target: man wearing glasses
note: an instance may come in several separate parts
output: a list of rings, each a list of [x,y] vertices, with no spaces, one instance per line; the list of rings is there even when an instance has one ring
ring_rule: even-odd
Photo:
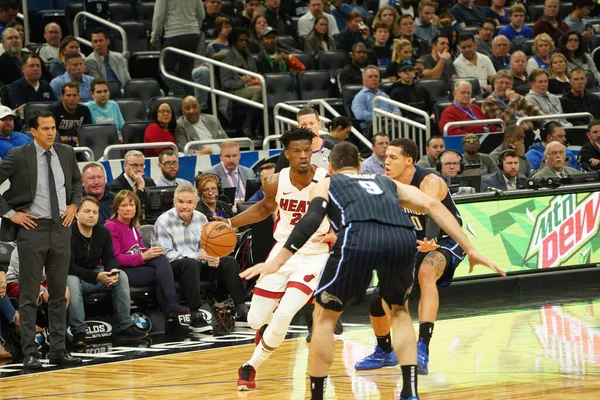
[[[145,160],[144,154],[137,150],[132,150],[125,153],[123,168],[124,168],[124,172],[112,181],[109,186],[109,190],[115,193],[117,193],[122,190],[132,190],[137,194],[141,201],[146,197],[144,192],[146,187],[153,187],[157,185],[152,178],[146,177],[144,176]]]
[[[161,151],[158,157],[158,165],[162,174],[156,183],[156,186],[163,187],[178,186],[183,183],[191,183],[183,179],[177,177],[179,170],[178,156],[172,149],[166,149]]]

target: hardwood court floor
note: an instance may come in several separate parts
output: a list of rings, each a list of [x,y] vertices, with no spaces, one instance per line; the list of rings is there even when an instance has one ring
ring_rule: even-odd
[[[600,301],[567,306],[546,306],[528,310],[441,321],[436,324],[431,351],[430,375],[418,378],[421,399],[600,399]],[[304,399],[309,397],[306,375],[308,348],[304,338],[288,339],[260,370],[257,378],[258,390],[251,392],[236,392],[237,368],[249,358],[255,346],[251,345],[204,350],[10,378],[0,379],[0,398],[41,398],[46,396],[63,399],[257,399],[263,400]],[[343,340],[336,341],[336,355],[327,389],[327,399],[399,399],[400,375],[397,367],[373,371],[355,372],[354,363],[371,352],[374,344],[370,329],[357,327],[344,333]]]

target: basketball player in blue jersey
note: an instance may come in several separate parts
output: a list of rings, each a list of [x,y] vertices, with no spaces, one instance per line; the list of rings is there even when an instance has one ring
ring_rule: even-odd
[[[313,318],[313,336],[309,356],[309,369],[311,384],[311,399],[323,400],[326,376],[334,357],[334,326],[345,307],[353,301],[362,299],[370,282],[373,269],[377,271],[380,282],[380,295],[392,321],[395,350],[401,365],[403,380],[401,399],[417,400],[417,356],[415,335],[408,310],[408,297],[413,284],[414,250],[416,237],[408,209],[431,216],[440,227],[458,242],[468,255],[471,268],[478,264],[483,264],[494,270],[501,271],[497,266],[479,253],[467,239],[456,220],[442,203],[411,186],[395,182],[385,177],[371,174],[360,174],[360,157],[357,147],[347,141],[335,145],[330,156],[330,171],[332,175],[319,182],[312,191],[309,209],[303,218],[297,223],[285,244],[278,254],[266,262],[250,268],[239,275],[246,279],[260,274],[259,282],[279,270],[309,239],[327,216],[337,235],[337,239],[323,271],[315,294],[317,301]]]
[[[428,374],[429,345],[439,306],[438,286],[448,286],[451,282],[455,270],[464,257],[464,251],[451,237],[428,222],[428,216],[412,210],[405,210],[416,228],[418,251],[416,258],[416,269],[420,291],[420,300],[418,308],[419,321],[418,356],[418,373],[424,375]],[[422,192],[441,201],[457,222],[462,226],[462,220],[445,182],[435,172],[413,165],[418,156],[417,146],[412,140],[402,138],[391,141],[386,153],[386,176],[398,182],[416,187]],[[378,342],[373,353],[355,364],[356,370],[368,370],[397,365],[398,361],[393,351],[390,334],[390,324],[382,305],[381,297],[376,291],[371,297],[369,305],[371,323]],[[416,298],[414,289],[411,298]]]

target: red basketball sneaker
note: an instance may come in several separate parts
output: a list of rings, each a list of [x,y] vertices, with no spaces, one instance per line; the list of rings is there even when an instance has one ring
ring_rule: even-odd
[[[255,369],[249,364],[245,364],[239,368],[238,373],[238,381],[237,383],[239,391],[252,390],[256,389],[255,377],[256,373]]]

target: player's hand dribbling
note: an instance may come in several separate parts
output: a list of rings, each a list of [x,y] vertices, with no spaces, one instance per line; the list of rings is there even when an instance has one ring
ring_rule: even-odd
[[[469,251],[468,250],[467,254],[470,266],[469,273],[472,273],[475,265],[483,265],[489,268],[493,271],[504,277],[506,276],[506,272],[499,267],[494,263],[481,254],[475,249],[473,249]]]
[[[240,273],[239,276],[244,279],[250,279],[260,274],[260,276],[257,282],[260,282],[266,275],[274,273],[278,271],[281,266],[273,260],[272,260],[257,264],[252,267],[248,268]]]
[[[418,247],[417,248],[419,252],[426,253],[435,250],[440,247],[435,241],[434,238],[430,240],[426,239],[424,240],[417,240]]]

